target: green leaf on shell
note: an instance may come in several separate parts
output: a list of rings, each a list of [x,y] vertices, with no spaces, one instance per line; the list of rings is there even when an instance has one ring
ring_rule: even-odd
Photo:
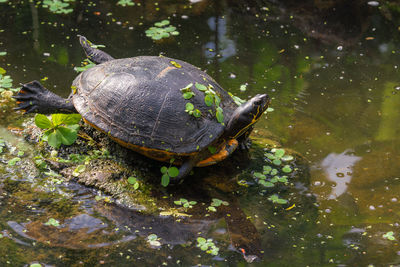
[[[209,94],[206,94],[204,100],[206,105],[208,106],[212,106],[214,102],[214,98],[213,95]]]
[[[189,103],[186,104],[186,110],[184,111],[188,112],[193,110],[194,109],[194,105],[193,104],[189,102]]]
[[[217,120],[219,123],[223,123],[224,122],[224,118],[223,111],[221,107],[218,107],[216,110],[216,116]]]
[[[202,113],[201,112],[199,109],[195,109],[192,114],[193,116],[197,118],[201,117]]]
[[[186,92],[183,94],[183,98],[187,100],[191,99],[194,95],[195,96],[196,95],[192,92]]]
[[[196,82],[195,85],[196,88],[201,91],[206,91],[207,89],[208,88],[204,85]]]

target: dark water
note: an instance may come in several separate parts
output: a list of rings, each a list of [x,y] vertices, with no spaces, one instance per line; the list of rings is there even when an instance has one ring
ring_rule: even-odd
[[[397,1],[249,1],[137,1],[135,6],[120,7],[113,1],[76,1],[69,4],[74,10],[69,14],[54,14],[35,1],[10,1],[0,4],[0,52],[7,51],[6,56],[0,56],[0,65],[11,77],[15,86],[35,79],[40,80],[51,90],[65,96],[69,95],[71,82],[76,74],[72,67],[81,65],[84,55],[77,41],[76,34],[82,34],[97,44],[107,45],[103,49],[117,58],[144,55],[164,55],[189,62],[205,70],[227,90],[244,99],[266,91],[271,97],[274,110],[258,122],[253,137],[262,145],[263,138],[272,134],[286,147],[304,156],[310,169],[309,183],[294,182],[284,195],[294,207],[286,209],[269,201],[258,185],[250,185],[248,192],[233,200],[255,228],[261,252],[261,260],[251,264],[258,266],[400,266],[399,230],[400,154],[400,77],[399,73],[400,51],[400,6]],[[226,217],[194,221],[189,225],[162,220],[156,216],[132,215],[122,222],[118,206],[109,211],[97,204],[90,192],[78,185],[52,195],[78,204],[64,211],[62,203],[53,204],[51,194],[38,201],[34,192],[29,192],[29,183],[36,176],[21,177],[3,162],[0,213],[0,265],[22,266],[37,262],[55,266],[103,265],[132,266],[136,264],[159,265],[195,265],[240,266],[248,264],[237,249],[230,245],[229,231],[234,232]],[[156,22],[168,18],[181,34],[156,43],[144,34]],[[214,239],[221,250],[216,258],[195,247],[198,231]],[[16,144],[17,140],[5,128],[20,125],[11,118],[11,113],[1,113],[1,137]],[[46,228],[43,224],[51,214],[42,214],[44,209],[66,215],[60,228]],[[155,232],[162,237],[160,248],[149,247],[145,237]],[[392,230],[395,241],[383,236]],[[262,166],[248,165],[258,171]],[[124,226],[139,230],[129,232]],[[241,225],[239,218],[233,224]]]

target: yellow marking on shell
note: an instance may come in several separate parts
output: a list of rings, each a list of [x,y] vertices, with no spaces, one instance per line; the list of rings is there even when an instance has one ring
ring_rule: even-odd
[[[175,61],[170,61],[171,64],[177,68],[182,68],[182,66],[178,63]]]
[[[174,67],[170,66],[167,67],[160,72],[156,77],[156,79],[162,78],[163,77],[171,70],[175,69]]]

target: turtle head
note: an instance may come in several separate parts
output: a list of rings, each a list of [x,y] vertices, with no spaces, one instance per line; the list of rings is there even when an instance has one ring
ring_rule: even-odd
[[[237,108],[234,112],[230,120],[227,125],[226,133],[229,138],[235,139],[237,138],[247,131],[249,127],[250,127],[260,119],[261,115],[265,112],[269,105],[270,99],[267,94],[258,94]]]

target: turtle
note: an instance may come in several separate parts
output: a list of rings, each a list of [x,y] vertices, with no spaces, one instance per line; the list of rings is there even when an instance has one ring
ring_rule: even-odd
[[[14,98],[18,101],[16,109],[29,113],[51,114],[56,113],[79,113],[85,122],[108,135],[112,139],[121,145],[158,161],[170,162],[179,166],[179,173],[173,180],[178,181],[189,174],[194,167],[204,167],[221,161],[233,153],[238,146],[246,147],[254,124],[258,121],[269,106],[270,100],[268,94],[258,94],[240,105],[235,102],[234,96],[225,91],[214,79],[198,68],[184,61],[163,56],[144,56],[116,59],[100,49],[93,47],[91,42],[84,36],[78,35],[79,41],[88,59],[95,63],[95,66],[82,72],[74,79],[70,96],[66,100],[43,87],[37,80],[24,84]]]

